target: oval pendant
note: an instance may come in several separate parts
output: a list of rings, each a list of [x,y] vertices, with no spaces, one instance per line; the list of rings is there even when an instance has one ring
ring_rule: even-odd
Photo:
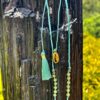
[[[59,54],[57,52],[53,52],[53,61],[55,64],[59,63]]]

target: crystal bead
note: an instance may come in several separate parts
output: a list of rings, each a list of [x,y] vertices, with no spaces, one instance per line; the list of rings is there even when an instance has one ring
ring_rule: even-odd
[[[57,82],[57,80],[58,79],[54,78],[54,82]]]
[[[72,78],[68,77],[67,76],[67,80],[70,80]]]
[[[69,86],[71,82],[69,81],[67,81],[67,83]]]
[[[66,96],[69,97],[70,95],[70,93],[67,93]]]
[[[67,77],[70,77],[70,73],[67,73]]]
[[[53,96],[56,97],[58,95],[54,93]]]
[[[66,88],[69,89],[70,89],[70,85],[67,85]]]
[[[54,87],[54,90],[57,90],[57,87]]]
[[[70,89],[67,89],[66,92],[69,93],[70,93]]]
[[[57,86],[57,82],[54,82],[54,85]]]
[[[55,89],[54,94],[57,94],[57,90],[56,91]]]
[[[51,76],[54,78],[57,76],[53,75]]]

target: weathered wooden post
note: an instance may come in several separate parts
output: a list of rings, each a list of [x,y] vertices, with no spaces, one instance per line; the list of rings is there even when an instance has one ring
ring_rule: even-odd
[[[3,13],[2,9],[2,5],[1,0],[0,1],[0,67],[2,72],[1,73],[3,77],[3,81],[2,79],[3,82],[3,86],[7,87],[5,86],[6,80],[5,75],[4,71],[5,73],[4,68],[4,62],[3,49],[3,17],[2,19],[3,15],[2,13]],[[2,95],[4,93],[5,89],[4,87],[2,92],[1,90]],[[6,96],[5,93],[4,95]]]
[[[52,79],[48,81],[42,81],[41,76],[41,41],[40,37],[41,21],[41,17],[43,12],[44,2],[46,0],[23,0],[25,4],[22,4],[19,8],[19,6],[15,9],[10,12],[10,15],[8,12],[3,14],[3,20],[1,16],[0,17],[0,22],[4,22],[0,25],[0,31],[2,34],[2,42],[0,42],[0,46],[2,43],[2,63],[3,79],[3,83],[5,90],[4,92],[5,100],[53,100],[53,83]],[[71,20],[71,68],[72,66],[71,73],[71,93],[70,100],[82,100],[82,38],[83,40],[82,31],[82,0],[69,0],[68,2]],[[60,32],[59,39],[59,44],[58,51],[60,56],[60,60],[59,64],[56,65],[56,72],[58,85],[58,89],[57,100],[66,100],[66,74],[67,70],[66,69],[68,57],[67,59],[68,52],[67,54],[68,49],[67,47],[68,45],[67,40],[68,38],[67,33],[65,29]],[[51,20],[52,30],[55,31],[57,30],[57,14],[59,2],[61,0],[49,0],[49,4],[51,11]],[[51,67],[51,49],[50,38],[48,30],[48,25],[47,16],[45,16],[45,21],[44,25],[47,29],[44,33],[44,44],[46,52],[46,55],[50,65]],[[66,24],[65,7],[65,0],[62,0],[61,9],[60,20],[60,27],[65,24]],[[55,41],[55,36],[56,32],[54,32],[53,34],[53,38]],[[31,7],[31,9],[30,10],[27,6],[28,3]],[[0,15],[2,14],[1,11],[1,6],[0,9]]]

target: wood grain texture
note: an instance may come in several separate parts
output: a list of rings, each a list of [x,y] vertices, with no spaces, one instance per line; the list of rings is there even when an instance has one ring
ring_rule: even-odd
[[[41,76],[41,43],[40,32],[39,28],[41,27],[41,22],[37,22],[35,17],[33,18],[29,18],[29,17],[21,19],[19,18],[12,18],[8,17],[1,19],[1,17],[0,16],[0,21],[3,21],[3,24],[0,24],[0,33],[2,29],[3,29],[0,44],[2,48],[2,63],[3,81],[3,85],[5,89],[4,93],[5,99],[6,100],[53,100],[53,81],[52,79],[48,81],[42,81]],[[70,100],[82,100],[82,79],[83,71],[82,52],[83,44],[82,23],[82,0],[69,0],[69,9],[71,16],[71,20],[77,18],[77,22],[72,24],[71,45],[71,65],[72,69],[71,76],[71,93]],[[55,66],[57,79],[58,79],[58,93],[57,100],[66,100],[66,75],[68,62],[67,61],[67,40],[68,40],[67,36],[67,32],[63,31],[61,33],[60,31],[59,42],[58,50],[60,57],[60,63]],[[49,0],[49,6],[51,6],[53,11],[52,15],[51,13],[52,30],[56,30],[57,26],[57,14],[58,4],[59,4],[58,0]],[[49,62],[50,68],[52,71],[51,66],[52,55],[51,52],[51,47],[49,33],[47,30],[43,35],[44,39],[44,43],[46,54],[46,56]],[[42,13],[44,0],[33,0],[25,0],[25,2],[30,3],[32,4],[33,10],[34,8],[34,2],[36,3],[35,5],[36,11],[39,11],[40,15],[40,17]],[[60,18],[60,26],[64,23],[66,19],[65,14],[65,4],[64,0],[62,0],[62,4]],[[57,32],[53,33],[54,47],[55,45],[56,33]],[[45,18],[45,22],[44,26],[48,27],[47,19],[47,15]],[[0,15],[2,15],[1,10],[0,11]]]

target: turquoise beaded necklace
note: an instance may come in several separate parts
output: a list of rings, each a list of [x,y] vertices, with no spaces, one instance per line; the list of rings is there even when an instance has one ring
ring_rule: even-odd
[[[54,85],[53,90],[53,96],[54,100],[56,100],[57,94],[57,81],[56,74],[54,66],[54,63],[52,59],[52,69],[53,83],[53,87]],[[50,14],[50,10],[48,4],[48,0],[46,0],[47,10],[48,19],[49,29],[50,39],[52,52],[53,55],[53,47],[54,49],[53,45],[52,34],[51,25]]]
[[[42,48],[44,52],[43,39],[43,28],[44,18],[46,7],[47,9],[47,13],[48,19],[49,29],[50,39],[52,51],[52,55],[53,53],[53,46],[52,33],[51,27],[50,14],[48,3],[48,0],[45,0],[44,11],[43,10],[42,23],[42,29],[41,34]],[[56,100],[57,94],[57,82],[56,73],[54,67],[54,63],[52,59],[52,72],[53,76],[52,74],[54,86],[53,91],[53,96],[54,100]],[[42,73],[44,74],[43,71]],[[42,56],[42,58],[43,58],[43,57]]]
[[[69,1],[65,0],[66,9],[66,13],[68,24],[68,64],[67,73],[66,80],[67,78],[66,89],[66,100],[69,100],[70,94],[70,89],[71,79],[70,81],[71,77],[71,69],[70,56],[70,50],[71,52],[70,47],[70,36],[71,32],[70,27],[70,18],[68,6],[68,2]]]

